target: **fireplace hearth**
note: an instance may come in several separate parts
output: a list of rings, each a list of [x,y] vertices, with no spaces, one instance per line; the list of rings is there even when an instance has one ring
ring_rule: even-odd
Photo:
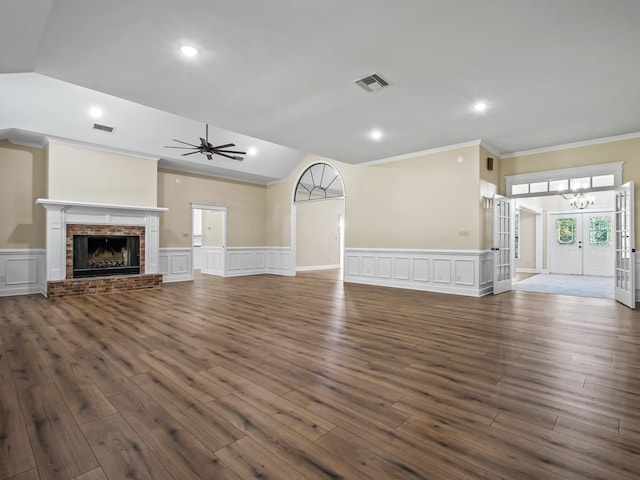
[[[122,275],[132,275],[140,273],[140,237],[136,235],[73,235],[73,278]]]

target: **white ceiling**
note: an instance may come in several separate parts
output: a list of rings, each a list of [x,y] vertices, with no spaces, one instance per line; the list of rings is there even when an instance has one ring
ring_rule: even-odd
[[[82,0],[9,0],[3,3],[0,21],[0,73],[37,72],[26,76],[0,75],[0,130],[36,132],[161,157],[167,166],[193,169],[261,182],[283,178],[306,152],[350,163],[358,163],[481,139],[501,154],[640,131],[640,64],[637,50],[640,43],[640,1],[634,0],[400,0],[393,2],[374,0],[275,0],[265,1],[227,0],[112,0],[101,2]],[[204,121],[216,126],[221,144],[232,138],[242,148],[263,138],[260,154],[243,162],[172,158],[164,147],[173,137],[189,141],[202,135]],[[116,133],[107,140],[88,130],[87,105],[81,102],[106,103],[104,123],[115,125]],[[392,83],[390,88],[370,95],[354,85],[353,80],[376,71]],[[177,49],[187,42],[202,52],[196,59],[182,58]],[[480,98],[490,105],[483,115],[472,113],[471,104]],[[381,141],[375,143],[366,136],[375,127],[385,132]],[[72,94],[73,87],[61,81],[88,88]]]

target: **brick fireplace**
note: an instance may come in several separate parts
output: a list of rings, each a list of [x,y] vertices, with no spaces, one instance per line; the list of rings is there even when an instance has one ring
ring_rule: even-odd
[[[135,266],[139,267],[137,273],[144,272],[145,250],[145,228],[136,226],[84,225],[69,224],[66,228],[66,278],[81,278],[78,274],[74,259],[77,255],[76,249],[79,242],[74,241],[74,237],[81,237],[98,238],[107,240],[110,238],[119,239],[129,237],[137,237],[139,240],[139,263]],[[97,273],[93,275],[84,275],[87,276],[103,276]],[[86,269],[90,272],[92,269]]]
[[[157,287],[162,283],[162,276],[159,272],[159,216],[166,208],[85,203],[40,199],[36,202],[47,208],[47,298],[95,293],[103,293]],[[85,258],[76,251],[76,264],[81,256],[86,264],[74,267],[74,236],[77,249],[83,244],[78,238],[87,238],[84,243],[89,245],[97,240],[105,245],[97,260]],[[134,253],[128,251],[133,244],[140,250]]]

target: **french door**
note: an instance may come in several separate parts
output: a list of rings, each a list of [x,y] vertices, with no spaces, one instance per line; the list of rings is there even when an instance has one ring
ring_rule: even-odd
[[[513,229],[513,204],[510,199],[496,195],[493,200],[493,243],[494,259],[493,294],[503,293],[512,289],[512,278],[513,250],[512,245],[514,240]]]
[[[615,297],[617,301],[624,304],[633,309],[635,308],[635,262],[634,258],[635,254],[634,239],[634,186],[633,182],[629,182],[616,190],[615,224]]]
[[[614,276],[614,219],[613,213],[605,212],[577,212],[570,214],[550,214],[549,219],[550,242],[549,257],[549,273],[606,276]]]

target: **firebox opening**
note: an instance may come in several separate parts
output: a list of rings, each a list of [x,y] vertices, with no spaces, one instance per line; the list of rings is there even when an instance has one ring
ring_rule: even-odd
[[[73,235],[73,278],[101,276],[140,274],[140,236],[104,235]]]

